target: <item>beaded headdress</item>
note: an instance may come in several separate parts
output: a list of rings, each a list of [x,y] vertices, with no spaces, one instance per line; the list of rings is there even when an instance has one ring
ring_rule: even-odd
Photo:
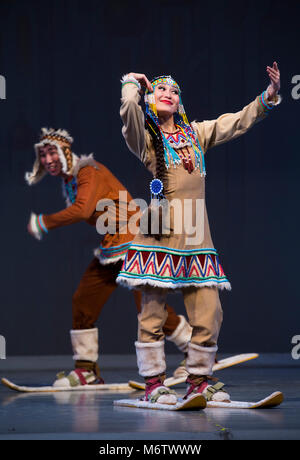
[[[177,82],[170,76],[161,76],[153,79],[151,82],[153,89],[158,85],[161,84],[166,84],[170,86],[172,86],[178,91],[180,103],[179,101],[178,114],[179,115],[180,115],[185,124],[188,124],[188,122],[182,102],[181,97],[181,91],[179,86]],[[148,89],[147,89],[145,94],[145,98],[146,107],[148,103],[150,109],[155,115],[157,118],[157,113],[154,93],[150,93]]]
[[[43,178],[46,173],[43,166],[41,165],[39,155],[39,148],[47,144],[54,145],[57,149],[58,155],[62,165],[62,172],[68,175],[72,175],[71,171],[75,165],[76,161],[78,158],[72,151],[71,146],[74,140],[66,130],[58,129],[56,130],[52,128],[41,128],[40,141],[34,145],[35,155],[36,153],[36,158],[34,163],[32,172],[28,172],[25,174],[25,178],[29,186],[38,182]]]
[[[183,130],[193,149],[195,154],[195,167],[200,169],[201,174],[205,176],[206,175],[204,157],[202,149],[196,135],[189,122],[182,102],[181,94],[181,90],[177,82],[170,76],[160,76],[155,78],[150,82],[154,90],[157,85],[162,84],[166,84],[172,86],[177,89],[179,96],[179,103],[178,110],[174,115],[174,122]],[[161,129],[160,128],[158,116],[156,107],[154,91],[152,93],[147,89],[144,97],[146,109],[146,122],[148,125],[149,129],[153,129],[150,122],[147,123],[147,117],[151,118],[159,130],[160,132],[164,147],[165,162],[167,169],[171,165],[175,167],[181,162],[180,156],[176,152],[168,142]]]

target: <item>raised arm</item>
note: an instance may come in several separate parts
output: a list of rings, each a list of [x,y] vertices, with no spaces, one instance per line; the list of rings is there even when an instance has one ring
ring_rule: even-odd
[[[267,71],[270,77],[270,84],[267,89],[252,102],[246,106],[241,111],[234,113],[226,113],[214,120],[206,120],[202,122],[193,124],[199,138],[199,140],[205,151],[211,148],[238,137],[246,132],[257,122],[265,118],[272,109],[281,102],[281,98],[278,94],[280,86],[280,74],[276,62],[274,62],[273,67],[267,67]]]
[[[125,139],[127,145],[130,150],[143,161],[145,156],[146,148],[146,140],[144,122],[145,124],[144,115],[141,107],[139,104],[140,101],[141,85],[145,86],[152,92],[152,87],[148,79],[144,74],[130,73],[122,77],[122,93],[120,114],[123,122],[122,133]]]

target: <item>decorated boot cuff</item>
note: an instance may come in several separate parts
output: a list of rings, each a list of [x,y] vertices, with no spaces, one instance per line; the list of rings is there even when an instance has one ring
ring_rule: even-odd
[[[135,342],[136,351],[139,374],[144,377],[152,377],[161,374],[165,373],[166,369],[166,365],[164,349],[164,341],[158,341],[160,342],[149,343],[139,342]]]
[[[73,359],[76,361],[88,361],[97,362],[98,358],[98,328],[90,328],[92,329],[75,330],[71,330],[70,332],[73,351]]]
[[[189,343],[188,348],[188,355],[186,361],[186,369],[189,374],[200,375],[200,376],[205,375],[212,375],[213,371],[212,370],[215,360],[215,356],[218,349],[217,346],[206,347],[198,345],[193,343]]]

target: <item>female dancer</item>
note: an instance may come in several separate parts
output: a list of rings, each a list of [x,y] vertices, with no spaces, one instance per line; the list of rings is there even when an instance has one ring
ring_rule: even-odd
[[[188,390],[185,398],[194,392],[203,393],[207,399],[228,401],[230,397],[223,389],[221,381],[214,385],[209,383],[217,349],[217,342],[222,320],[222,310],[217,289],[230,289],[230,284],[225,275],[212,242],[205,203],[205,177],[206,173],[204,155],[208,149],[235,138],[246,132],[258,121],[264,119],[273,107],[279,104],[280,73],[276,61],[272,67],[267,67],[270,83],[267,89],[239,112],[224,114],[215,120],[189,123],[182,103],[180,87],[171,76],[160,76],[150,82],[144,74],[130,73],[122,78],[122,103],[120,112],[123,123],[122,133],[130,150],[137,155],[154,176],[150,186],[152,198],[149,215],[153,221],[150,226],[152,233],[148,234],[146,227],[133,239],[116,282],[127,286],[142,289],[142,311],[139,316],[138,337],[136,348],[139,372],[146,380],[145,399],[154,402],[176,404],[176,397],[163,384],[166,367],[164,352],[164,334],[162,328],[166,317],[165,298],[169,289],[182,291],[189,322],[193,330],[186,361]],[[141,85],[146,87],[145,101],[146,117],[140,106]],[[157,203],[160,199],[163,203],[158,214]],[[155,221],[154,216],[159,216],[159,225]],[[157,232],[152,232],[156,224]]]
[[[27,173],[25,177],[29,185],[35,184],[41,180],[47,173],[54,177],[61,177],[63,181],[63,189],[67,205],[66,209],[50,215],[43,214],[37,215],[32,213],[28,228],[29,233],[40,239],[51,230],[60,227],[83,221],[95,226],[99,217],[104,213],[96,209],[99,200],[109,200],[115,204],[116,213],[110,216],[114,223],[115,230],[113,234],[107,232],[82,278],[72,300],[72,330],[70,331],[75,367],[66,377],[64,373],[59,373],[54,386],[65,387],[103,383],[98,364],[98,329],[94,324],[98,318],[104,305],[112,293],[117,287],[115,280],[121,268],[124,257],[132,239],[133,235],[124,227],[133,213],[128,210],[128,204],[132,199],[130,195],[119,181],[104,165],[97,162],[93,159],[92,155],[79,157],[73,153],[71,147],[73,140],[67,131],[42,128],[39,142],[34,146],[36,157],[32,173]],[[168,315],[164,328],[164,334],[184,353],[191,335],[191,328],[182,314],[177,316],[171,307],[167,306]],[[141,301],[139,292],[134,292],[134,297],[138,314],[141,309],[140,305]],[[119,199],[122,191],[123,201]]]

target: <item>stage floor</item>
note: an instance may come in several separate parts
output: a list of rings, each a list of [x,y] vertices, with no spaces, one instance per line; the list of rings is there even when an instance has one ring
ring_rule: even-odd
[[[129,394],[124,392],[69,392],[49,394],[33,394],[17,393],[0,384],[0,439],[72,439],[115,440],[242,440],[250,439],[279,440],[300,439],[300,361],[293,360],[290,355],[280,354],[273,355],[263,354],[253,361],[220,371],[216,372],[215,376],[225,383],[233,400],[256,401],[277,390],[282,391],[285,397],[284,402],[277,408],[256,410],[218,409],[207,409],[197,412],[178,412],[156,411],[112,406],[114,400],[131,397],[136,398],[141,396],[142,392],[133,392]],[[42,356],[40,357],[15,357],[0,361],[0,377],[6,377],[18,384],[35,385],[50,384],[58,371],[70,369],[72,365],[72,358],[64,356]],[[139,379],[136,369],[135,355],[106,355],[101,358],[102,375],[107,383],[124,383],[131,379]],[[181,355],[167,356],[169,375],[180,361]],[[185,385],[175,388],[179,394],[184,394]],[[228,356],[223,354],[219,358]]]

